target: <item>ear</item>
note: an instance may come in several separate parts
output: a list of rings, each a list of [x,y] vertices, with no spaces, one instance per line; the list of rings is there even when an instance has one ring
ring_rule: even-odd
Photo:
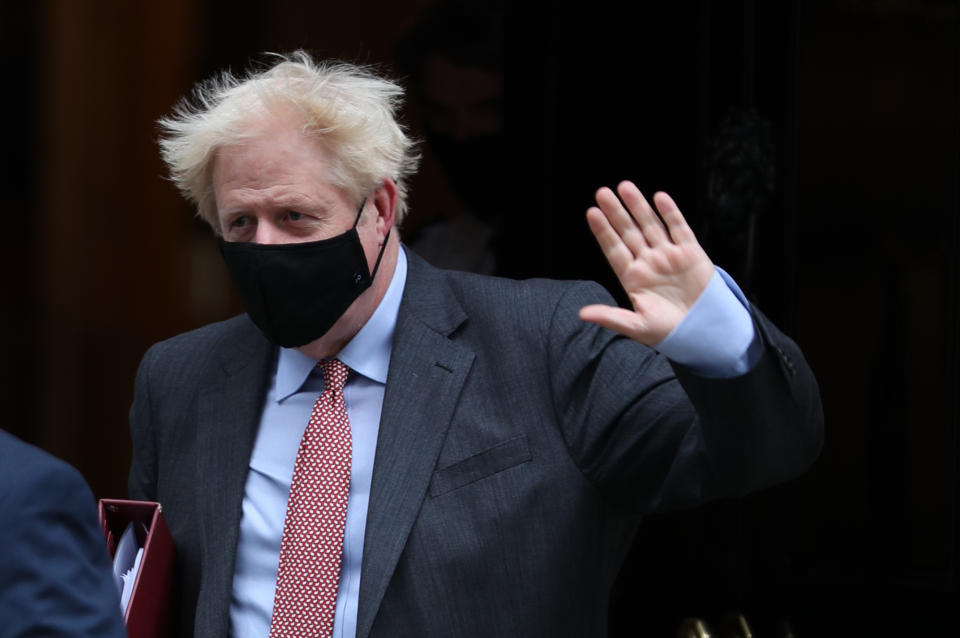
[[[397,195],[397,187],[394,181],[390,179],[384,179],[381,184],[372,194],[371,199],[376,211],[376,229],[379,241],[382,242],[389,231],[393,228],[395,219],[395,211]]]

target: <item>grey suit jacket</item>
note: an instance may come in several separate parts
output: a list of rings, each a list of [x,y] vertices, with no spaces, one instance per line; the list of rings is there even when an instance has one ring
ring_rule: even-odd
[[[409,253],[409,272],[397,323],[380,425],[365,540],[358,615],[358,637],[464,637],[605,636],[609,593],[642,514],[746,493],[798,475],[817,457],[822,441],[822,413],[816,383],[798,348],[755,310],[753,314],[767,353],[748,375],[726,380],[704,379],[671,364],[653,350],[579,320],[576,312],[587,303],[614,303],[597,284],[537,280],[522,282],[437,270]],[[131,497],[161,501],[179,553],[180,615],[183,636],[227,636],[233,572],[245,479],[275,351],[245,315],[160,342],[146,353],[138,373],[131,420],[134,454],[129,486]]]

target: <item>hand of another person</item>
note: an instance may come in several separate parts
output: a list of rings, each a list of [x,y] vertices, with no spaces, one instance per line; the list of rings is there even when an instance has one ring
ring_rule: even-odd
[[[623,181],[616,187],[620,197],[607,187],[600,188],[595,195],[598,206],[587,209],[587,222],[631,302],[633,310],[601,305],[590,305],[581,309],[580,318],[612,330],[650,346],[657,344],[679,324],[713,277],[714,267],[674,202],[666,193],[658,192],[653,197],[656,213],[633,182]]]

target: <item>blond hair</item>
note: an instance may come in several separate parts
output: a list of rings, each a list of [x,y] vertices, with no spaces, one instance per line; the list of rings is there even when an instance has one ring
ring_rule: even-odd
[[[302,119],[304,130],[318,137],[330,154],[332,184],[346,191],[358,204],[388,177],[397,183],[396,221],[399,226],[407,211],[407,179],[415,173],[419,160],[415,143],[397,121],[397,112],[402,102],[403,90],[398,84],[377,74],[371,68],[340,62],[316,62],[306,52],[297,51],[289,55],[278,55],[279,60],[270,67],[239,78],[227,72],[198,84],[194,90],[192,102],[185,99],[176,106],[173,115],[158,120],[161,131],[159,146],[171,178],[183,195],[197,206],[197,213],[219,233],[219,226],[212,184],[212,164],[218,148],[240,142],[249,135],[252,122],[270,116],[279,108],[291,109]]]

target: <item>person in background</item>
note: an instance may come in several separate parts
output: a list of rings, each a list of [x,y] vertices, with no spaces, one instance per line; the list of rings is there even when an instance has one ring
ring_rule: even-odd
[[[120,610],[120,600],[113,578],[104,533],[97,519],[96,503],[88,485],[78,471],[64,462],[0,429],[0,638],[123,638],[127,636]]]
[[[523,214],[517,210],[508,210],[510,177],[505,170],[506,145],[503,60],[504,54],[504,19],[502,3],[471,0],[454,2],[442,0],[428,5],[398,43],[396,56],[400,70],[406,75],[412,100],[416,106],[425,142],[440,168],[456,204],[453,210],[426,212],[427,221],[404,238],[407,246],[434,266],[485,274],[512,276],[501,232],[510,228],[504,216]]]

